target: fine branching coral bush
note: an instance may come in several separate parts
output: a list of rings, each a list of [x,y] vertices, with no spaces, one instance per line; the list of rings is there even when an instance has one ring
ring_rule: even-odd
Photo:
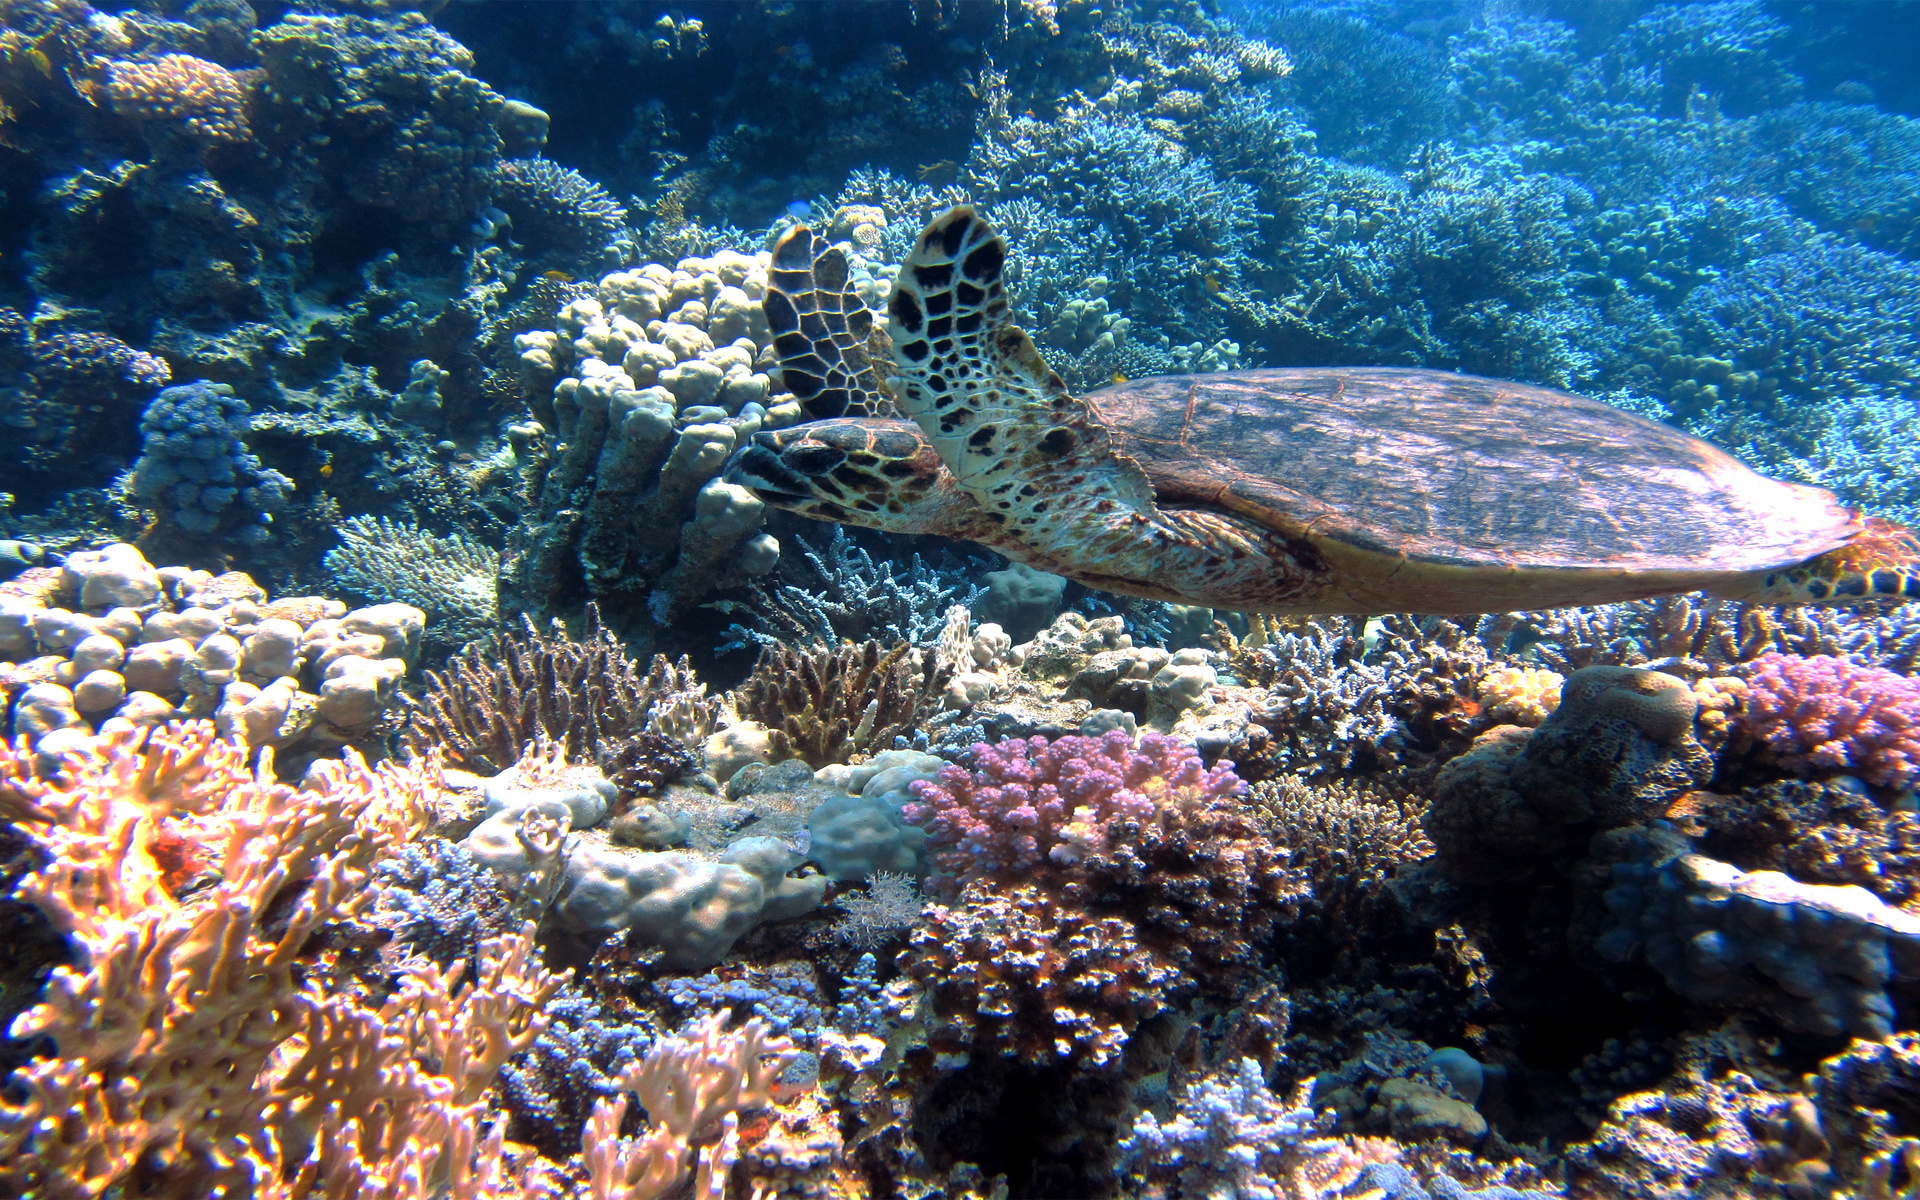
[[[576,759],[617,754],[624,743],[648,733],[697,742],[711,730],[716,710],[685,660],[677,665],[658,655],[645,672],[598,623],[597,611],[590,609],[584,637],[576,641],[561,628],[543,632],[523,618],[523,629],[467,650],[450,661],[445,672],[428,672],[431,686],[407,736],[419,751],[439,746],[452,764],[488,773],[506,770],[539,738],[552,739]]]
[[[785,646],[764,647],[752,673],[733,696],[740,717],[765,724],[778,757],[798,757],[817,768],[893,747],[895,738],[921,726],[937,709],[952,669],[934,654],[902,641],[887,649],[872,641],[861,644],[843,643],[832,650],[820,645],[802,651]]]

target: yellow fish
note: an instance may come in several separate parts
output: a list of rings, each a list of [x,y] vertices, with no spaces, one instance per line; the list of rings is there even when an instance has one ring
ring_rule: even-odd
[[[1203,282],[1207,290],[1212,293],[1219,293],[1223,286],[1217,277],[1212,274],[1205,274],[1203,277]]]
[[[548,281],[558,283],[569,283],[573,281],[573,277],[567,273],[556,269],[543,272],[541,278]]]
[[[1111,378],[1111,382],[1116,385],[1122,384],[1128,381],[1129,377],[1123,372],[1119,370],[1115,370],[1112,374]]]

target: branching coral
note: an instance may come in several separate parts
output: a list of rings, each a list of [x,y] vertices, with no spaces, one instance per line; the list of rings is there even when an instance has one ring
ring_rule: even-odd
[[[944,1021],[1013,1046],[1034,1062],[1052,1057],[1098,1065],[1119,1053],[1134,1026],[1190,987],[1225,988],[1256,959],[1274,923],[1301,895],[1286,849],[1273,843],[1237,801],[1245,786],[1227,767],[1205,768],[1192,748],[1150,732],[1138,743],[1118,729],[1099,738],[1013,739],[997,747],[975,745],[973,771],[948,766],[937,782],[916,781],[906,815],[927,825],[934,861],[946,873],[932,885],[951,902],[930,907],[912,942],[908,970],[930,986]]]
[[[987,589],[969,583],[963,571],[952,565],[928,567],[916,553],[904,574],[890,560],[878,562],[837,524],[827,546],[817,549],[804,538],[796,538],[798,553],[784,556],[774,575],[753,585],[755,605],[719,600],[712,606],[727,615],[746,614],[752,626],[734,625],[729,649],[751,643],[766,646],[819,642],[834,648],[841,642],[881,638],[927,647],[940,633],[945,612],[954,604],[975,605]]]
[[[495,582],[499,567],[499,553],[459,533],[444,537],[432,535],[412,525],[387,518],[362,515],[348,518],[336,526],[341,544],[326,553],[325,565],[339,583],[376,601],[399,601],[412,604],[454,626],[458,634],[473,634],[494,620],[497,609]]]
[[[273,782],[270,758],[249,770],[245,750],[220,741],[209,723],[108,735],[65,757],[58,777],[38,777],[24,750],[0,755],[0,806],[33,843],[36,862],[17,889],[69,939],[75,961],[55,969],[42,1002],[20,1019],[15,1032],[51,1039],[56,1054],[37,1059],[14,1077],[21,1099],[0,1110],[0,1176],[24,1193],[82,1196],[125,1184],[135,1169],[156,1172],[156,1194],[186,1195],[266,1164],[291,1168],[307,1158],[329,1165],[395,1163],[405,1153],[417,1169],[439,1153],[457,1108],[474,1104],[496,1066],[539,1024],[533,1015],[556,984],[528,960],[529,936],[492,943],[474,987],[455,995],[458,974],[422,964],[381,1012],[368,1012],[344,995],[321,1000],[301,989],[300,960],[320,926],[351,916],[371,897],[365,885],[377,854],[423,826],[433,768],[429,763],[369,770],[355,758],[317,766],[300,790]],[[436,1064],[379,1085],[375,1080],[417,1058]],[[191,893],[181,887],[205,869],[216,881]],[[298,1052],[291,1060],[274,1055],[290,1039]]]
[[[710,1015],[683,1035],[662,1039],[642,1058],[625,1069],[616,1081],[617,1095],[597,1101],[587,1124],[583,1154],[592,1195],[607,1200],[659,1200],[694,1179],[696,1196],[717,1197],[724,1194],[726,1175],[739,1154],[738,1115],[771,1105],[774,1085],[794,1057],[787,1039],[769,1037],[764,1023],[756,1018],[734,1032],[726,1029],[732,1013],[723,1010]],[[648,1128],[637,1137],[623,1138],[618,1134],[628,1107],[627,1091],[635,1094],[648,1117]]]
[[[1297,931],[1339,938],[1361,932],[1396,868],[1430,856],[1434,850],[1421,825],[1427,806],[1426,800],[1388,785],[1339,781],[1309,783],[1296,777],[1284,777],[1255,784],[1247,803],[1259,812],[1261,820],[1292,853],[1292,866],[1308,883],[1301,918],[1292,923]]]
[[[930,651],[921,651],[904,641],[884,651],[877,641],[798,651],[786,646],[764,648],[752,673],[733,696],[740,716],[765,725],[777,757],[800,756],[814,769],[849,760],[853,755],[892,748],[894,738],[922,725],[939,707],[951,670]]]
[[[505,160],[494,169],[494,201],[513,218],[516,237],[537,249],[558,251],[572,258],[590,260],[626,230],[628,215],[625,208],[599,185],[578,172],[543,158]]]
[[[624,741],[652,732],[696,741],[709,733],[716,709],[684,660],[678,666],[657,655],[646,674],[598,623],[597,612],[590,609],[586,637],[576,641],[559,628],[543,633],[527,621],[522,632],[457,655],[443,673],[428,673],[432,686],[407,736],[417,750],[440,745],[454,764],[490,774],[512,767],[527,746],[543,735],[559,743],[576,759],[616,753]]]
[[[1876,786],[1901,787],[1920,777],[1920,683],[1879,668],[1859,666],[1845,659],[1828,656],[1800,657],[1770,653],[1754,661],[1745,675],[1751,688],[1740,724],[1749,734],[1763,741],[1782,764],[1794,770],[1848,770]]]
[[[1047,863],[1070,867],[1091,857],[1103,858],[1154,825],[1173,828],[1188,814],[1244,793],[1245,786],[1228,766],[1204,767],[1197,755],[1158,733],[1146,734],[1137,747],[1125,732],[1113,731],[1100,738],[1014,739],[999,746],[975,745],[972,771],[952,765],[942,769],[938,783],[916,782],[905,816],[927,827],[934,848],[931,862],[961,883],[984,877],[1014,877]]]

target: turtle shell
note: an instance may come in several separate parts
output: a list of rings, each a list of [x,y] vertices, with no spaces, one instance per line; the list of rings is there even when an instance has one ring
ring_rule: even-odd
[[[1286,536],[1450,568],[1712,575],[1762,570],[1794,564],[1848,542],[1862,528],[1860,516],[1820,489],[1767,479],[1700,439],[1594,400],[1545,388],[1433,370],[1366,368],[1301,368],[1149,378],[1102,389],[1087,396],[1125,451],[1144,466],[1163,505],[1219,508],[1249,517]]]

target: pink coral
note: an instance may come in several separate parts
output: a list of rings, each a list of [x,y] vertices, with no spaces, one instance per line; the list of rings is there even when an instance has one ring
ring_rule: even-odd
[[[1881,668],[1863,666],[1838,656],[1796,656],[1769,652],[1751,663],[1746,674],[1751,690],[1740,724],[1747,733],[1765,743],[1783,765],[1796,770],[1842,770],[1856,775],[1871,785],[1905,787],[1920,779],[1920,682]]]
[[[1067,736],[1051,743],[1040,737],[973,746],[974,770],[944,767],[937,782],[916,782],[904,815],[928,830],[934,866],[962,880],[1030,870],[1046,862],[1067,866],[1110,852],[1114,835],[1124,838],[1158,821],[1177,821],[1183,812],[1244,793],[1247,787],[1227,765],[1207,769],[1192,747],[1156,733],[1143,734],[1138,743],[1118,729],[1101,737]]]

